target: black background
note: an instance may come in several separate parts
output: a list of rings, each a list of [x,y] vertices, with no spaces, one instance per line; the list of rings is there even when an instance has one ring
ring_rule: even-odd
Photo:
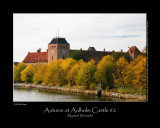
[[[154,94],[153,89],[155,86],[159,86],[155,83],[157,77],[150,74],[153,74],[153,53],[155,52],[153,49],[153,44],[158,42],[153,42],[154,38],[152,38],[153,33],[152,29],[155,25],[153,11],[151,4],[131,2],[131,1],[127,3],[128,5],[121,3],[115,3],[113,4],[94,1],[86,3],[80,2],[75,3],[73,2],[66,4],[64,1],[60,3],[52,2],[54,3],[48,3],[40,1],[36,3],[24,1],[23,2],[6,4],[6,8],[4,22],[7,25],[2,25],[5,29],[4,36],[6,36],[3,42],[5,47],[3,53],[8,53],[7,56],[4,56],[5,63],[7,63],[7,67],[6,80],[7,84],[4,89],[8,91],[4,93],[7,98],[7,118],[13,120],[44,120],[64,120],[62,119],[69,120],[105,120],[102,122],[106,123],[110,120],[121,120],[124,122],[128,121],[134,123],[131,121],[139,122],[143,122],[142,120],[146,121],[145,122],[156,114],[159,108],[154,104],[154,100],[153,95]],[[148,71],[148,102],[25,102],[19,104],[28,104],[26,105],[15,105],[16,102],[13,102],[13,42],[13,13],[74,13],[78,13],[147,13],[148,29]],[[106,113],[100,113],[94,114],[93,118],[68,118],[67,115],[69,113],[44,113],[45,107],[52,108],[65,109],[70,108],[70,109],[74,107],[77,108],[79,107],[84,108],[86,107],[90,109],[94,107],[101,108],[107,107],[108,109],[113,108],[117,109],[115,113],[110,112]],[[94,3],[97,6],[93,6]],[[114,126],[117,123],[113,123]]]

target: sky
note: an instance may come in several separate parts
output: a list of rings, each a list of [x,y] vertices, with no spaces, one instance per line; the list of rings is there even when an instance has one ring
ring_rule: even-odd
[[[29,52],[36,52],[40,47],[42,52],[44,52],[48,49],[48,45],[52,39],[58,35],[58,29],[59,31],[59,37],[65,38],[70,45],[70,49],[75,49],[80,50],[78,49],[82,48],[82,50],[87,50],[89,46],[94,47],[97,51],[101,51],[105,48],[106,51],[113,51],[111,50],[120,51],[122,48],[124,52],[127,52],[129,48],[127,47],[136,46],[141,52],[146,44],[146,13],[14,13],[13,16],[13,61],[22,62],[28,53]]]

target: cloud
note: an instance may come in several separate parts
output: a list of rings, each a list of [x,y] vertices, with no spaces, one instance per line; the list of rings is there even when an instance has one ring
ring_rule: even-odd
[[[146,43],[146,14],[141,13],[141,14],[132,13],[130,14],[118,14],[111,13],[107,14],[106,13],[100,14],[96,14],[98,13],[92,14],[89,13],[85,14],[78,14],[80,13],[74,14],[45,14],[31,14],[15,13],[13,17],[13,27],[14,41],[13,39],[14,47],[14,59],[18,61],[22,61],[25,57],[26,53],[35,51],[41,47],[42,51],[47,49],[49,42],[55,37],[58,32],[59,27],[59,33],[60,37],[65,37],[68,42],[69,42],[72,49],[88,49],[89,44],[93,46],[98,50],[103,50],[104,47],[107,50],[116,50],[123,49],[127,50],[128,45],[136,45],[140,50],[144,47]]]

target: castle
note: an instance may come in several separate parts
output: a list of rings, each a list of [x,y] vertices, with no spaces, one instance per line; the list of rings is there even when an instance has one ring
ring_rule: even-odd
[[[49,44],[48,45],[48,50],[47,48],[46,52],[41,52],[41,51],[40,47],[37,51],[38,52],[31,52],[33,53],[28,52],[28,53],[24,60],[22,61],[28,65],[29,64],[36,65],[34,64],[40,63],[42,64],[49,63],[53,60],[64,59],[74,51],[77,51],[75,50],[70,50],[70,45],[66,40],[65,38],[61,38],[57,37],[59,38],[53,38]],[[88,50],[82,50],[82,47],[80,50],[83,56],[86,56],[88,62],[91,59],[97,60],[97,61],[101,60],[103,56],[109,55],[116,51],[108,52],[110,51],[105,51],[105,49],[102,51],[95,51],[97,50],[93,47],[89,47]],[[132,59],[136,58],[137,56],[142,54],[138,49],[136,46],[133,46],[125,53],[130,55]],[[123,52],[122,49],[121,52]]]

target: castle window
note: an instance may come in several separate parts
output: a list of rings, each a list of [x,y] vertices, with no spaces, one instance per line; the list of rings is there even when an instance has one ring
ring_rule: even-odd
[[[52,59],[53,61],[53,57],[52,55]]]
[[[65,50],[62,50],[62,54],[65,54]]]

